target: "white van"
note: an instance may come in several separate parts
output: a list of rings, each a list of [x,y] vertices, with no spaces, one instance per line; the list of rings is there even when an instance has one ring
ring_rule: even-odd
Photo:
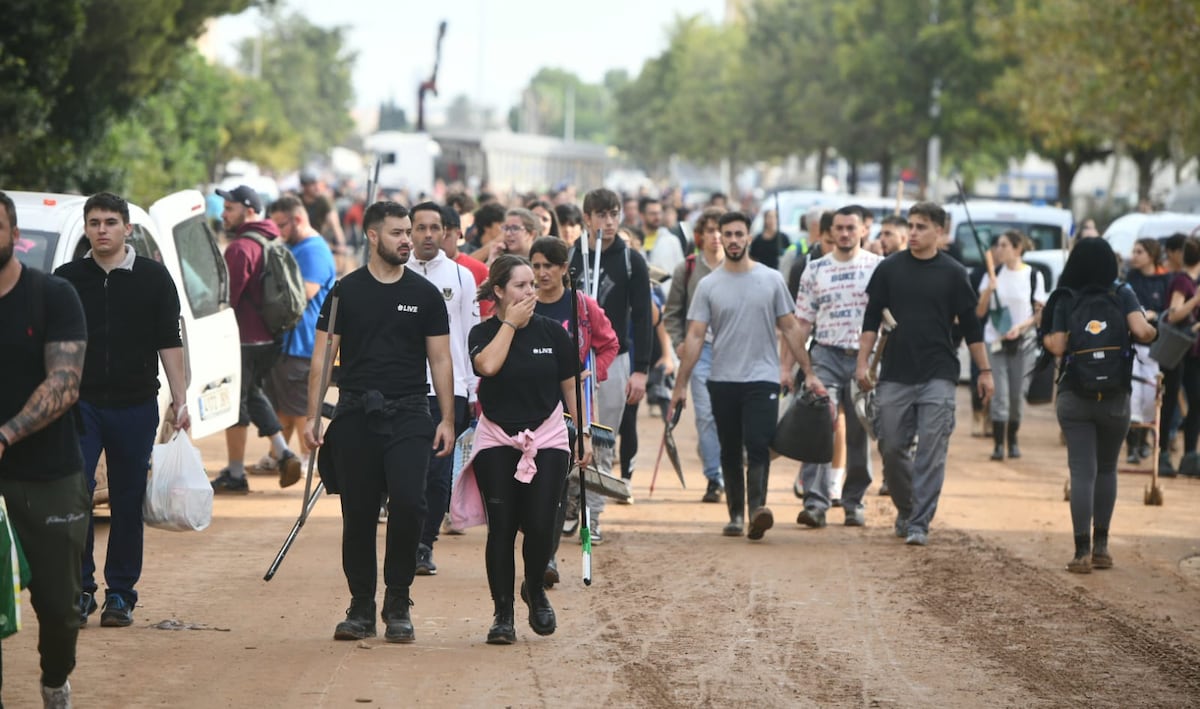
[[[1161,212],[1148,214],[1135,212],[1118,218],[1111,223],[1102,235],[1110,244],[1114,251],[1124,259],[1128,260],[1131,255],[1134,242],[1142,238],[1166,239],[1176,233],[1192,235],[1200,228],[1200,214]]]
[[[192,418],[192,438],[200,438],[223,430],[237,422],[241,375],[239,333],[234,311],[229,307],[228,271],[216,239],[205,218],[205,198],[197,191],[188,190],[170,195],[154,203],[148,212],[130,203],[132,230],[129,242],[138,254],[164,264],[175,282],[181,305],[181,329],[185,350],[188,407]],[[14,247],[21,264],[50,273],[61,264],[81,257],[90,248],[84,236],[84,196],[43,193],[6,192],[15,204],[21,238]],[[159,418],[165,415],[171,398],[160,363]],[[97,498],[102,497],[98,481]]]

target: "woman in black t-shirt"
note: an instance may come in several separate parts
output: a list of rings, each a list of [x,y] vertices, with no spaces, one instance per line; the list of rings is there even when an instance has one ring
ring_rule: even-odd
[[[469,348],[475,372],[480,376],[478,395],[482,409],[471,467],[486,510],[488,529],[485,557],[489,584],[495,605],[495,617],[486,642],[507,645],[515,641],[513,614],[515,571],[513,547],[518,528],[525,534],[522,549],[526,575],[521,587],[521,598],[529,607],[529,624],[539,636],[554,633],[556,617],[543,588],[543,575],[550,557],[559,499],[571,459],[561,402],[566,402],[568,411],[578,421],[574,378],[580,366],[572,342],[560,323],[534,313],[536,299],[532,267],[525,258],[506,254],[496,259],[479,291],[479,300],[494,299],[497,303],[496,316],[474,327],[469,336]],[[590,457],[590,447],[585,436],[584,464]]]

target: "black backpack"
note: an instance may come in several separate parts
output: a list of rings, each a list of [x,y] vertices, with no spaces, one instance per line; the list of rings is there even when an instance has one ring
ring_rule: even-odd
[[[1064,376],[1069,386],[1078,394],[1091,397],[1131,390],[1133,351],[1126,317],[1116,290],[1111,288],[1086,288],[1075,293],[1067,321],[1068,338]]]

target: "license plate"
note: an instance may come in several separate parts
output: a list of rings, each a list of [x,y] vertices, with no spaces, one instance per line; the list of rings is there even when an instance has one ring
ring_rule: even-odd
[[[232,400],[228,386],[222,386],[202,393],[200,399],[200,419],[204,420],[230,411],[232,407]]]

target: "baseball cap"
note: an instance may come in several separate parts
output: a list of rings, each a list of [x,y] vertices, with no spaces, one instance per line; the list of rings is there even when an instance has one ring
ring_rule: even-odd
[[[232,190],[227,190],[217,189],[216,194],[228,201],[232,201],[241,204],[254,210],[259,213],[262,213],[263,209],[260,197],[255,190],[246,185],[240,185]]]
[[[461,220],[459,214],[454,208],[447,205],[442,207],[442,219],[444,228],[461,228]]]

